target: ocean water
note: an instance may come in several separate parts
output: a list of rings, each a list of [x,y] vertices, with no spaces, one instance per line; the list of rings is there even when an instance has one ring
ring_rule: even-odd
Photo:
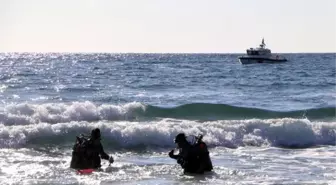
[[[33,53],[1,53],[0,59],[0,184],[250,184],[336,184],[336,54],[284,54],[290,61],[280,64],[261,64],[241,65],[238,61],[238,54],[113,54],[49,53],[45,54]],[[174,148],[173,138],[181,132],[191,135],[203,134],[205,142],[209,145],[214,171],[204,175],[184,175],[178,164],[167,155],[170,150]],[[102,162],[103,171],[87,175],[79,175],[73,170],[69,168],[75,136],[82,133],[87,134],[95,127],[101,128],[105,151],[116,159],[110,167],[107,161]]]

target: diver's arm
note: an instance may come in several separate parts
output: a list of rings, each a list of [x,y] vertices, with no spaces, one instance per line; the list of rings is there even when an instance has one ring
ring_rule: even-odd
[[[181,157],[178,155],[174,155],[174,150],[171,150],[169,153],[169,157],[177,160],[179,158]]]
[[[100,151],[99,149],[99,153],[102,159],[109,160],[109,158],[110,158],[108,154],[105,153],[102,144],[101,146],[101,142],[99,145]]]

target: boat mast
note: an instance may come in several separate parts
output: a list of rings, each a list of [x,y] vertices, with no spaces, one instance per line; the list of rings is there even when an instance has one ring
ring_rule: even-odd
[[[262,38],[262,43],[260,45],[261,48],[265,48],[266,44],[264,42],[264,38]]]

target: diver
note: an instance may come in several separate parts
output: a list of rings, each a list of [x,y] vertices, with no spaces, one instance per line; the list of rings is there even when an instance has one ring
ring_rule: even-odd
[[[174,155],[174,150],[169,151],[169,157],[176,159],[178,164],[180,164],[183,169],[184,169],[184,173],[193,173],[202,174],[205,172],[211,171],[213,168],[212,164],[207,147],[207,146],[202,140],[202,136],[196,137],[195,137],[197,140],[195,144],[191,144],[188,142],[184,133],[179,133],[175,138],[174,142],[176,143],[179,149],[179,153],[176,155]]]
[[[91,131],[91,135],[89,138],[85,138],[85,136],[79,137],[77,135],[77,139],[75,144],[73,148],[71,164],[70,163],[70,168],[79,169],[99,169],[101,166],[101,159],[103,159],[108,160],[110,164],[114,162],[114,161],[113,157],[105,153],[102,145],[100,141],[101,139],[101,135],[100,130],[101,129],[97,128]]]

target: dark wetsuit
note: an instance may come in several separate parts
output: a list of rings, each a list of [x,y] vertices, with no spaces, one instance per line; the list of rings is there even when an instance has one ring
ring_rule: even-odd
[[[195,146],[190,145],[188,142],[184,142],[180,148],[178,156],[173,154],[174,153],[170,153],[170,157],[177,160],[177,161],[181,166],[184,170],[184,173],[203,173],[207,171],[211,171],[213,167],[209,156],[209,153],[206,146],[204,142],[195,145]]]
[[[204,142],[199,142],[193,147],[195,147],[197,151],[199,156],[200,166],[199,171],[204,172],[211,171],[213,169],[212,162],[210,158],[209,153],[207,146]]]
[[[108,160],[109,156],[105,153],[102,145],[99,139],[94,140],[90,139],[89,141],[88,139],[85,149],[77,147],[79,145],[75,145],[73,150],[71,163],[69,167],[76,169],[86,169],[91,168],[96,169],[101,167],[101,158],[104,159]]]
[[[101,166],[101,158],[107,160],[109,160],[109,158],[108,154],[105,153],[102,145],[100,141],[101,140],[93,140],[92,143],[92,147],[89,147],[89,156],[92,156],[89,159],[90,162],[91,160],[90,168],[94,168],[94,169],[102,167]]]

